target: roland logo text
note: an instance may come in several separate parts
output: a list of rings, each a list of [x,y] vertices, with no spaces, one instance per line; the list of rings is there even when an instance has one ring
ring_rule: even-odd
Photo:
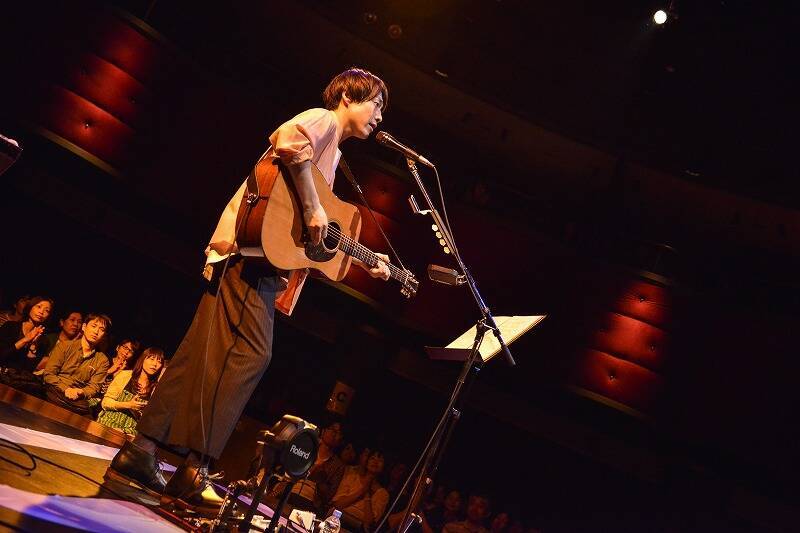
[[[300,447],[299,449],[296,445],[292,444],[290,448],[290,452],[300,457],[305,459],[309,459],[310,457],[310,452],[308,451],[303,451]]]

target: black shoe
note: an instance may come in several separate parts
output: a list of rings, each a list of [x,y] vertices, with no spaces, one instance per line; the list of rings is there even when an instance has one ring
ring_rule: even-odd
[[[206,466],[191,465],[188,462],[180,465],[167,484],[161,499],[162,506],[174,505],[182,509],[186,509],[203,514],[217,514],[224,500],[215,491],[212,484],[209,480],[208,470]]]
[[[127,441],[115,456],[105,474],[105,479],[130,485],[140,489],[155,497],[160,497],[166,487],[166,481],[154,456],[131,442]]]

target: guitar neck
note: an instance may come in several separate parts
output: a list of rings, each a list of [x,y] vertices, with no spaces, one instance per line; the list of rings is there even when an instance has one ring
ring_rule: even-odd
[[[361,261],[373,269],[381,259],[373,252],[359,243],[345,236],[340,240],[338,248],[346,254]],[[405,271],[390,263],[387,263],[390,273],[390,277],[404,284],[407,284],[411,275],[409,272]]]

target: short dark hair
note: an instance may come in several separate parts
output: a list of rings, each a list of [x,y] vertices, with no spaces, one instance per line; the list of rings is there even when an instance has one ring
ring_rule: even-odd
[[[22,316],[23,316],[22,320],[24,321],[28,319],[31,310],[34,306],[43,301],[48,301],[51,305],[51,309],[55,306],[53,299],[48,297],[42,296],[34,296],[29,299],[23,310]],[[51,317],[52,315],[52,309],[51,310]]]
[[[84,319],[83,323],[86,324],[94,320],[98,320],[104,324],[107,329],[109,329],[112,327],[112,323],[111,318],[107,315],[100,313],[89,313]]]
[[[388,102],[388,89],[386,85],[379,77],[364,69],[351,67],[333,78],[322,93],[323,102],[326,109],[335,110],[338,106],[343,93],[356,102],[364,102],[380,94],[383,99],[382,111],[386,109]]]
[[[64,320],[68,319],[71,314],[76,313],[80,314],[83,320],[83,312],[78,309],[74,307],[65,307],[63,312],[59,313],[58,318],[60,320]]]
[[[131,343],[132,347],[132,357],[135,357],[140,348],[140,342],[131,338],[123,338],[122,340],[116,343],[117,348],[118,347],[127,343]],[[156,350],[155,348],[152,349]]]

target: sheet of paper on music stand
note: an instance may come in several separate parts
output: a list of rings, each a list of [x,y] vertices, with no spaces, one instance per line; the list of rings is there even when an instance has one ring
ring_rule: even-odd
[[[496,323],[507,345],[511,345],[516,339],[543,320],[548,315],[536,315],[534,316],[498,316],[494,317]],[[484,363],[501,351],[500,344],[493,332],[489,331],[484,335],[480,350],[480,355]],[[452,348],[468,349],[472,348],[476,333],[476,326],[475,325],[445,347]]]

